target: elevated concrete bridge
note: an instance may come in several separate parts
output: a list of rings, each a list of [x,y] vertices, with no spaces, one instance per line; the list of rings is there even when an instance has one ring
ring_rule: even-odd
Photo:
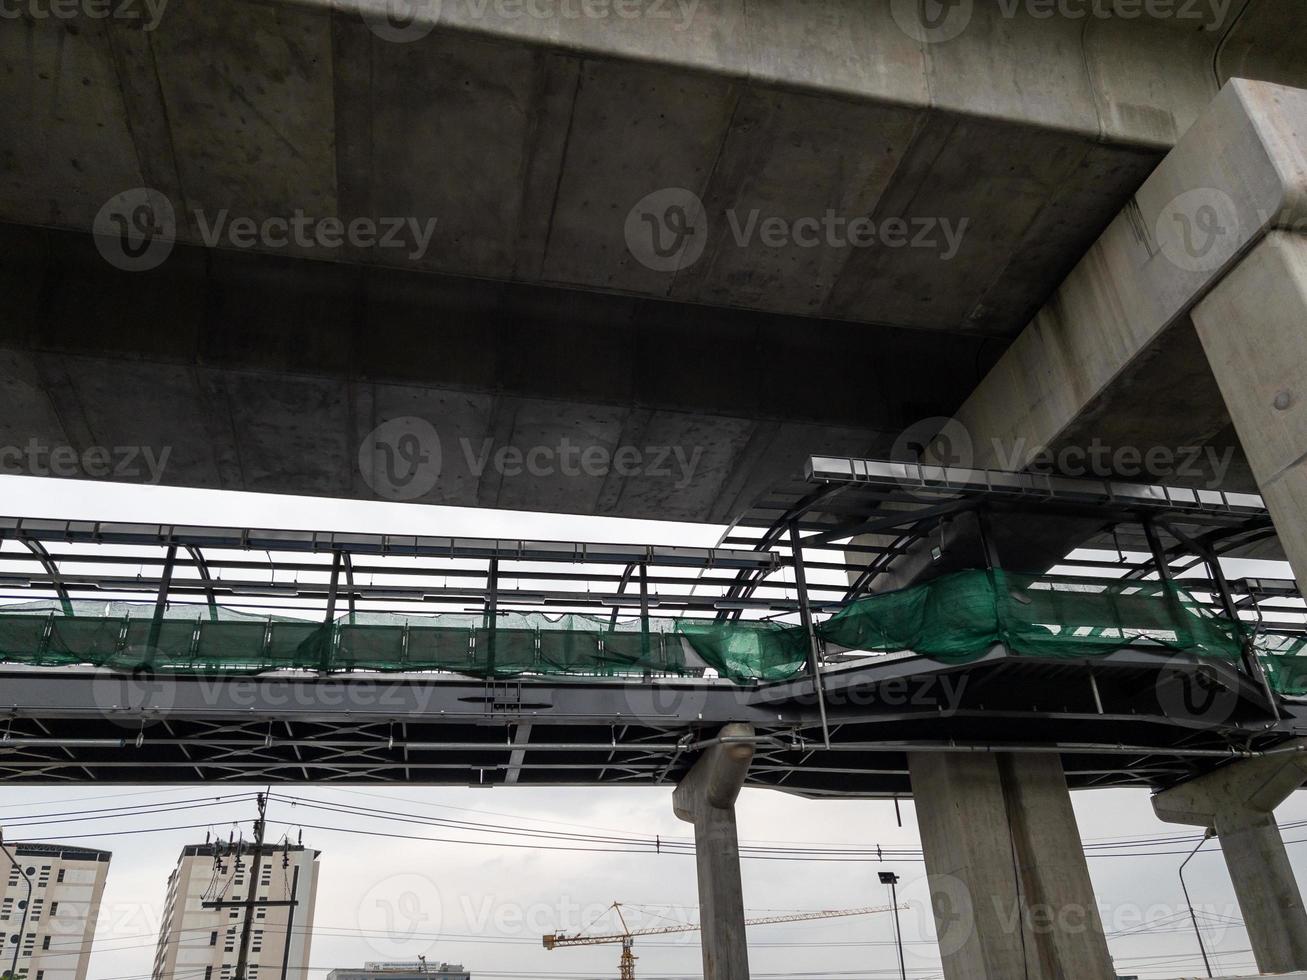
[[[412,20],[387,20],[382,1],[175,0],[157,23],[49,16],[33,8],[0,29],[0,411],[6,472],[33,473],[32,441],[65,475],[103,475],[103,454],[115,446],[171,453],[160,478],[174,484],[726,522],[816,454],[925,456],[940,462],[923,416],[954,416],[970,446],[964,462],[1023,468],[1041,447],[1234,448],[1233,488],[1259,491],[1300,584],[1307,580],[1307,9],[1295,0],[1237,0],[1126,17],[1126,7],[961,2],[748,3],[638,7],[640,17],[538,16],[510,3],[419,4]],[[852,765],[798,790],[833,793],[854,768],[868,790],[901,792],[904,771],[916,802],[941,925],[970,900],[973,916],[964,943],[943,953],[948,980],[1111,978],[1067,785],[1115,768],[1103,752],[1077,765],[1077,718],[1020,720],[1023,738],[969,751],[975,732],[914,718],[922,727],[890,757],[850,740]],[[1195,739],[1225,738],[1220,766],[1193,762],[1208,745],[1147,740],[1162,819],[1211,827],[1222,838],[1260,968],[1307,969],[1303,900],[1291,875],[1272,810],[1303,781],[1297,708],[1259,699],[1254,670],[1234,678],[1235,714],[1253,728],[1199,726]],[[721,947],[705,957],[705,976],[747,978],[732,804],[757,757],[758,779],[811,745],[777,745],[757,703],[714,706],[669,768],[662,760],[663,732],[637,730],[658,765],[625,766],[636,780],[681,776],[677,808],[718,857],[700,863],[705,917],[722,917]],[[22,745],[7,746],[53,774],[112,772],[115,752],[86,680],[5,677]],[[631,466],[575,474],[467,465],[463,445],[528,452],[570,439],[610,454],[618,448],[702,450],[688,480]],[[875,543],[850,545],[890,581],[917,579],[930,554]],[[522,773],[534,737],[481,752],[477,737],[432,751]],[[1027,529],[1038,542],[1008,546],[1050,560],[1102,529],[1078,522]],[[231,752],[258,755],[247,728],[190,728],[157,746],[182,768],[189,738],[229,737]],[[378,248],[340,234],[402,217],[431,239]],[[1081,913],[1082,929],[1012,927],[996,914],[1004,906]],[[825,215],[871,220],[883,237],[873,249],[830,242]],[[931,248],[892,243],[896,218],[966,232]],[[370,742],[367,764],[400,765],[366,723],[341,738]],[[781,727],[812,725],[799,690],[774,707]],[[338,222],[324,239],[286,241],[290,221]],[[299,759],[301,777],[314,779],[354,743]],[[292,729],[278,754],[321,740],[322,731]],[[679,246],[628,232],[651,217]],[[856,687],[892,664],[846,668]]]
[[[1,31],[0,130],[9,135],[1,167],[4,443],[78,449],[133,445],[172,450],[161,480],[178,485],[360,497],[378,495],[357,465],[359,443],[396,415],[430,419],[444,450],[440,475],[417,501],[724,522],[813,454],[886,455],[903,429],[919,419],[951,415],[1230,76],[1302,82],[1307,15],[1295,0],[1176,4],[1173,16],[1047,16],[1022,4],[956,3],[941,31],[921,19],[915,0],[745,4],[737,0],[625,4],[601,17],[494,0],[411,1],[414,24],[388,29],[382,0],[175,0],[136,20],[24,15]],[[1112,395],[1111,438],[1145,444],[1239,446],[1192,333],[1185,322],[1155,339]],[[481,447],[559,446],[565,438],[591,446],[702,450],[693,482],[644,473],[505,479],[474,464]],[[144,186],[167,199],[178,243],[158,267],[131,275],[103,261],[85,236],[117,194]],[[703,202],[702,255],[676,272],[650,268],[626,245],[625,222],[635,203],[661,188],[685,188]],[[234,224],[296,217],[437,222],[426,251],[231,235]],[[826,218],[906,222],[902,243],[859,248],[796,224]],[[778,218],[794,235],[770,244],[759,227]],[[966,228],[951,252],[941,230]],[[6,455],[6,472],[33,472]]]

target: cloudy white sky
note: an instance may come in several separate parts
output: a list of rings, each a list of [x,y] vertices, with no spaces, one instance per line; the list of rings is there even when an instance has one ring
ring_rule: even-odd
[[[312,812],[295,806],[291,797],[560,832],[687,837],[691,828],[672,817],[669,789],[565,790],[274,786],[269,818],[273,835],[309,822],[334,829],[304,829],[304,843],[323,852],[312,962],[317,979],[331,969],[375,960],[416,958],[465,963],[475,978],[605,978],[616,976],[617,945],[544,951],[541,933],[581,929],[615,899],[684,922],[698,919],[693,860],[679,855],[593,853],[395,839],[344,832],[346,828],[468,840],[484,836]],[[0,477],[8,515],[641,542],[713,543],[717,528],[465,510]],[[204,831],[161,829],[204,821],[224,836],[232,821],[252,818],[253,804],[217,802],[202,811],[23,828],[22,824],[55,812],[202,797],[196,788],[7,786],[0,793],[0,823],[7,839],[61,839],[114,852],[91,968],[92,980],[148,978],[167,878],[183,845],[204,840]],[[1151,978],[1195,977],[1203,972],[1176,872],[1192,843],[1172,842],[1118,848],[1113,856],[1091,856],[1090,867],[1119,974]],[[900,896],[913,907],[902,918],[909,977],[940,977],[919,862],[744,861],[745,901],[751,913],[888,904],[876,872],[895,869],[905,881]],[[865,978],[898,976],[891,919],[883,916],[755,927],[749,932],[754,977]],[[745,841],[919,848],[911,800],[902,802],[902,828],[888,801],[810,801],[762,791],[745,791],[738,806],[740,836]],[[1203,921],[1216,975],[1251,973],[1252,961],[1217,842],[1211,841],[1189,866],[1187,881]],[[1144,791],[1103,790],[1073,796],[1085,842],[1186,835],[1189,831],[1156,821]],[[697,936],[691,933],[637,943],[641,980],[696,977],[701,973]],[[421,896],[420,916],[390,940],[377,910],[408,892]],[[1301,879],[1307,868],[1307,827],[1286,830],[1290,854]],[[1307,819],[1307,796],[1297,795],[1277,813],[1282,824]],[[209,793],[240,793],[225,784]]]

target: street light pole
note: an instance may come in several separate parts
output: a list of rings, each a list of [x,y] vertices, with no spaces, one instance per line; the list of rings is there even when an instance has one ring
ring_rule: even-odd
[[[1203,837],[1193,851],[1181,864],[1179,870],[1180,881],[1203,961],[1206,973],[1209,978],[1213,976],[1203,940],[1183,875],[1184,869],[1190,860],[1195,856],[1206,841],[1215,835],[1214,829],[1208,827]]]
[[[3,842],[3,832],[0,830],[0,849],[24,878],[27,890],[27,900],[22,904],[23,912],[19,933],[14,937],[15,945],[11,968],[7,975],[12,980],[16,980],[18,973],[17,967],[20,951],[24,937],[32,900],[32,884],[30,876],[26,870],[22,868],[16,857]]]
[[[892,904],[894,908],[894,916],[895,938],[900,971],[900,980],[906,980],[906,973],[900,921],[900,909],[897,901],[896,886],[900,879],[895,872],[879,872],[879,879],[882,884],[888,884],[891,889]]]

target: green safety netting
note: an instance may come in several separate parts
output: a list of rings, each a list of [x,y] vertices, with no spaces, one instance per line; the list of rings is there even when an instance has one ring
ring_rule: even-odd
[[[1264,668],[1272,688],[1282,694],[1298,697],[1307,697],[1307,637],[1264,636],[1258,638],[1258,657]]]
[[[1158,582],[1068,580],[998,571],[972,570],[947,575],[922,586],[877,595],[852,603],[818,628],[824,640],[843,649],[888,652],[906,650],[951,664],[979,658],[1001,642],[1013,653],[1054,658],[1102,656],[1128,645],[1159,645],[1168,649],[1234,661],[1239,659],[1240,643],[1225,625],[1182,588]]]
[[[60,609],[0,608],[0,661],[36,665],[87,665],[181,671],[258,672],[277,669],[459,672],[473,676],[699,674],[705,666],[736,682],[784,680],[804,671],[810,647],[803,628],[783,623],[685,618],[617,621],[575,614],[552,618],[539,614],[507,613],[491,631],[477,613],[424,616],[360,613],[322,624],[279,616],[258,617],[222,609],[197,617],[194,607],[172,607],[160,623],[151,622],[152,608],[130,604],[76,603],[68,616]],[[971,569],[906,589],[864,597],[814,628],[827,651],[910,652],[946,663],[962,663],[982,657],[1000,643],[1014,654],[1048,658],[1103,656],[1127,646],[1146,646],[1237,663],[1243,638],[1180,587],[1152,581],[1085,581]],[[1283,694],[1307,696],[1307,640],[1263,637],[1258,652],[1273,686]]]

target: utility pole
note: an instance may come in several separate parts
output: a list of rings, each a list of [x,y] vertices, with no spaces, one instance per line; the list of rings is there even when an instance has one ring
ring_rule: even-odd
[[[257,804],[259,815],[255,823],[255,848],[249,878],[249,888],[246,896],[240,947],[233,980],[246,980],[248,955],[251,942],[253,921],[260,873],[265,832],[266,796],[260,792],[257,797]]]
[[[229,901],[202,901],[202,908],[242,908],[244,912],[240,947],[233,980],[247,980],[248,958],[251,941],[255,909],[276,906],[294,906],[299,903],[294,899],[282,901],[261,900],[257,898],[264,840],[267,796],[264,792],[257,795],[258,818],[255,822],[255,835],[254,853],[249,876],[249,891],[244,899]]]

